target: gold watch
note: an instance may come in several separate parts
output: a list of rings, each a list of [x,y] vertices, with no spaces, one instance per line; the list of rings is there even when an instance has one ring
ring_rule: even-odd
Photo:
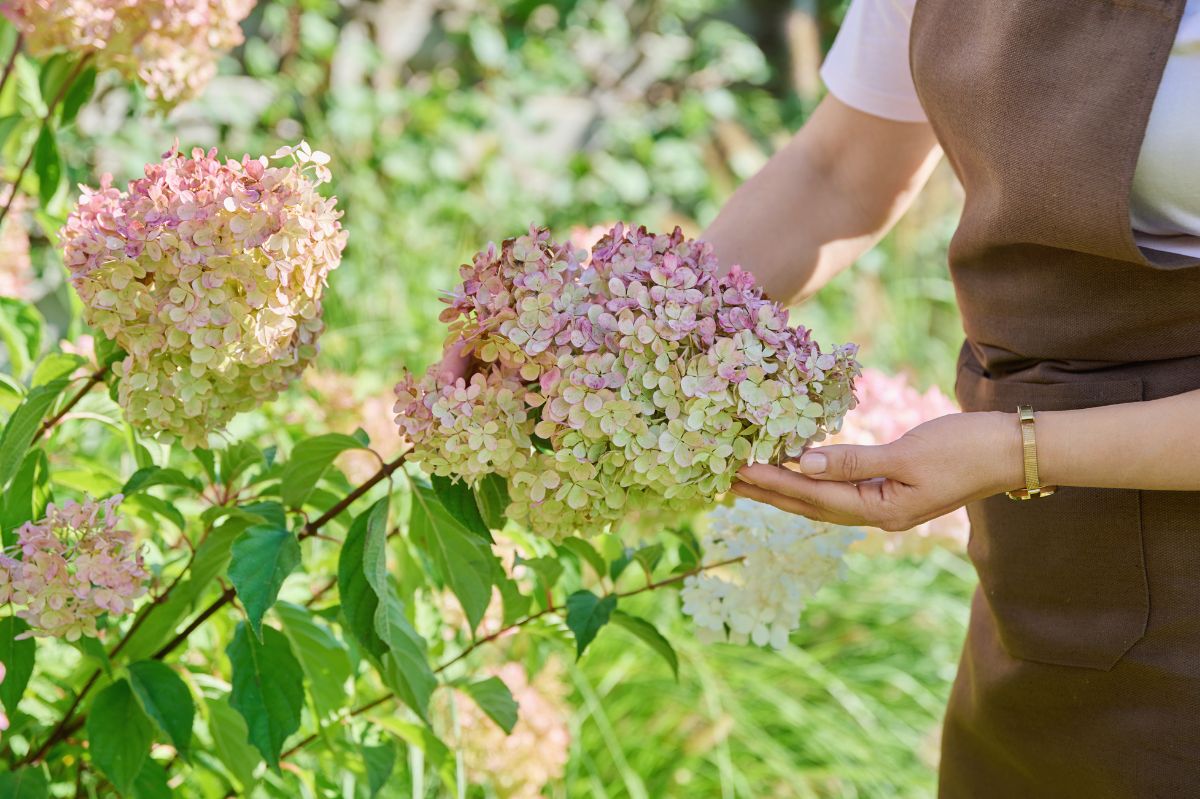
[[[1041,485],[1038,467],[1035,426],[1035,415],[1031,406],[1022,405],[1017,408],[1022,438],[1024,474],[1026,488],[1005,492],[1008,497],[1015,500],[1024,500],[1049,496],[1056,492],[1057,487]]]

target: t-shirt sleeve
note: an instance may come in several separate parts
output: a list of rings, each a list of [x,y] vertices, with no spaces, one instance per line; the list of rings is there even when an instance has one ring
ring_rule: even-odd
[[[911,20],[916,0],[852,0],[838,35],[821,68],[821,76],[830,92],[847,105],[864,112],[896,121],[924,122],[927,118],[921,106],[913,83],[908,55]]]

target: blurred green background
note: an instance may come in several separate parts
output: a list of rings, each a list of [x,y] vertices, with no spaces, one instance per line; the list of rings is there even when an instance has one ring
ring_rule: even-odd
[[[351,236],[344,262],[332,277],[319,370],[350,375],[360,397],[388,389],[402,366],[421,368],[437,355],[441,341],[438,294],[456,282],[457,266],[489,241],[517,234],[535,221],[565,234],[571,227],[623,220],[698,233],[733,189],[797,128],[821,95],[817,68],[844,11],[844,0],[273,0],[261,2],[244,26],[248,42],[228,58],[205,96],[170,115],[127,123],[147,105],[125,85],[107,84],[80,117],[78,137],[64,152],[78,182],[108,171],[124,182],[178,139],[182,147],[217,145],[227,155],[267,153],[302,138],[333,155],[334,184]],[[934,794],[938,722],[962,639],[974,575],[962,556],[940,550],[919,558],[853,557],[848,580],[824,592],[808,612],[806,627],[785,653],[697,644],[671,603],[646,601],[682,654],[680,682],[645,653],[602,638],[579,666],[570,668],[573,742],[567,777],[549,796],[635,797],[926,797]],[[857,340],[865,363],[948,388],[961,332],[944,254],[959,206],[954,182],[943,167],[917,206],[887,240],[797,313],[823,343]],[[43,239],[36,251],[48,314],[69,302],[56,257]]]

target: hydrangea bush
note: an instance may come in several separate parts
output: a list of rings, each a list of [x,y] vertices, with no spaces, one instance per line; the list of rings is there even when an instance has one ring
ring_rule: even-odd
[[[578,533],[593,534],[639,510],[671,515],[712,501],[728,490],[739,465],[798,456],[806,445],[834,431],[853,402],[852,381],[858,369],[852,344],[823,352],[805,328],[789,326],[785,309],[764,297],[750,274],[736,267],[722,274],[709,246],[676,232],[665,236],[617,225],[588,252],[556,241],[543,228],[487,248],[461,269],[462,281],[443,316],[451,332],[451,344],[479,360],[479,371],[450,383],[436,366],[419,379],[407,373],[397,387],[396,421],[415,446],[413,456],[429,473],[477,484],[485,474],[505,478],[513,499],[508,512],[538,533],[554,538]]]

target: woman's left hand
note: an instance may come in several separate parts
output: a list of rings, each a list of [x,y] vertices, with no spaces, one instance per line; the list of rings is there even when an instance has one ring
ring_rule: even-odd
[[[733,487],[733,493],[820,521],[853,526],[870,526],[889,531],[903,531],[955,510],[969,502],[1023,486],[1020,428],[1014,413],[961,413],[942,417],[920,425],[893,443],[878,446],[834,445],[807,450],[799,460],[799,471],[763,464],[743,466]]]

